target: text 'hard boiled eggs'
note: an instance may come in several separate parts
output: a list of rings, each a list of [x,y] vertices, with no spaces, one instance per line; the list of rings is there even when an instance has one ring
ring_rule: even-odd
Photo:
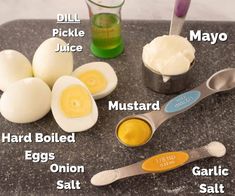
[[[71,76],[61,76],[55,83],[52,90],[52,100],[51,107],[53,115],[57,123],[64,131],[69,132],[79,132],[84,131],[92,127],[96,122],[98,118],[98,111],[97,106],[92,96],[86,86],[79,80]]]
[[[44,81],[51,87],[52,87],[55,81],[60,77],[64,75],[69,75],[72,73],[73,69],[73,54],[70,52],[56,52],[57,45],[60,44],[61,46],[65,46],[67,44],[62,39],[58,38],[50,38],[46,40],[38,47],[38,48],[35,53],[33,59],[33,70],[34,76],[40,78]]]
[[[0,111],[3,116],[8,120],[15,123],[29,123],[38,120],[44,116],[50,111],[51,99],[51,91],[47,84],[40,79],[36,78],[27,78],[18,81],[9,86],[2,96],[0,102]]]
[[[90,91],[95,100],[100,99],[108,95],[116,88],[118,80],[116,74],[114,70],[108,63],[102,62],[92,62],[83,65],[77,68],[72,74],[75,77],[81,80],[87,87]]]
[[[0,90],[5,91],[9,85],[17,81],[28,77],[32,77],[33,74],[31,64],[27,58],[24,55],[17,51],[13,50],[4,50],[0,52]]]

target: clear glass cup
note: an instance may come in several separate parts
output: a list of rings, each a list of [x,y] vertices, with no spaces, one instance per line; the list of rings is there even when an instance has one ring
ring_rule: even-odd
[[[124,49],[124,45],[121,33],[121,9],[125,1],[126,0],[86,0],[87,5],[89,10],[90,21],[91,27],[91,43],[90,47],[91,51],[95,56],[103,58],[112,58],[116,57],[122,53]]]

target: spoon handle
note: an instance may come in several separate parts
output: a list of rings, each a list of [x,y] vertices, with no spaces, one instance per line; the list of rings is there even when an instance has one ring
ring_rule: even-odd
[[[195,105],[203,99],[217,92],[218,92],[207,87],[207,81],[206,81],[199,86],[185,93],[179,95],[169,101],[165,104],[163,106],[161,109],[162,117],[161,123],[162,123],[166,120],[176,115],[186,111],[193,107]]]
[[[182,28],[184,24],[185,18],[189,8],[191,1],[192,0],[176,0],[175,2],[175,6],[171,22],[170,30],[169,34],[172,35],[179,35],[181,32]]]
[[[222,143],[215,141],[213,141],[206,145],[195,149],[188,150],[182,151],[170,152],[159,154],[149,158],[149,159],[144,160],[141,166],[144,171],[148,172],[152,172],[159,173],[169,171],[185,165],[192,162],[202,159],[210,157],[222,157],[224,156],[226,152],[226,148],[225,147]]]
[[[180,167],[192,162],[202,159],[214,156],[208,152],[207,148],[208,145],[204,146],[194,149],[182,151],[179,151],[167,152],[155,155],[149,158],[131,165],[117,169],[114,171],[118,173],[118,177],[117,180],[132,176],[148,173],[161,173],[173,170]],[[222,145],[223,146],[224,145],[220,143],[220,145]]]
[[[103,171],[93,176],[91,180],[91,183],[96,186],[102,186],[110,184],[118,180],[129,177],[149,173],[160,173],[170,171],[185,165],[191,162],[195,161],[209,157],[223,157],[226,152],[226,148],[222,143],[214,141],[204,146],[194,149],[182,151],[168,152],[156,155],[144,160],[131,165],[130,165],[116,169]]]

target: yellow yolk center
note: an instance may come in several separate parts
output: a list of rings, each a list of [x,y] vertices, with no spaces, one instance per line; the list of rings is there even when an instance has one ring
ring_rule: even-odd
[[[86,84],[91,93],[94,94],[101,92],[105,89],[107,85],[107,81],[103,74],[100,72],[96,70],[89,70],[91,71],[87,71],[78,75],[78,77],[82,82]]]
[[[117,134],[119,139],[125,144],[129,146],[139,146],[145,144],[151,136],[152,132],[151,128],[149,124],[143,120],[139,119],[131,119],[124,121],[118,128],[118,132]]]
[[[80,85],[72,85],[63,90],[60,99],[61,108],[65,116],[71,118],[77,118],[85,116],[91,113],[92,109],[92,103],[91,98],[89,94],[85,88]]]

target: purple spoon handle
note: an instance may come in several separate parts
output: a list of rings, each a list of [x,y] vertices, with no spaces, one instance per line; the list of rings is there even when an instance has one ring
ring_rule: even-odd
[[[176,0],[175,8],[174,12],[177,17],[185,17],[188,11],[191,1],[192,0]]]

